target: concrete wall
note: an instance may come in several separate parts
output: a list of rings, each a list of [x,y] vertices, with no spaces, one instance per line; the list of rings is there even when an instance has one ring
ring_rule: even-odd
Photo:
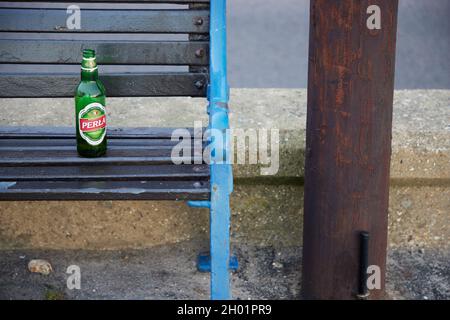
[[[0,248],[70,248],[96,249],[141,248],[196,239],[208,240],[208,210],[188,208],[183,202],[96,201],[92,202],[0,202]],[[449,247],[450,240],[450,90],[417,90],[413,91],[399,91],[395,92],[391,177],[389,234],[391,246]],[[235,165],[235,191],[232,198],[232,238],[234,242],[281,247],[301,244],[302,233],[303,187],[303,162],[306,114],[306,91],[282,89],[234,89],[231,98],[231,122],[233,128],[280,128],[280,170],[276,176],[261,176],[258,165]],[[206,121],[204,100],[179,98],[140,98],[108,99],[109,126],[192,126],[195,120]],[[2,111],[0,125],[73,125],[73,99],[1,99]]]

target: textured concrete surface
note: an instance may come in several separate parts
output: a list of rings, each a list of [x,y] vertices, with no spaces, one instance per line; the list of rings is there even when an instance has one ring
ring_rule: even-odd
[[[209,299],[209,274],[197,273],[194,261],[198,252],[206,248],[200,243],[193,241],[174,245],[166,245],[143,250],[98,251],[62,250],[31,250],[0,251],[0,299],[203,299]],[[232,274],[232,294],[234,299],[301,299],[301,247],[266,247],[250,246],[242,243],[234,247],[240,263],[238,271]],[[450,279],[449,252],[419,248],[411,249],[391,248],[388,253],[387,272],[387,299],[450,299]],[[54,272],[47,276],[30,273],[27,269],[27,261],[34,258],[47,259],[53,266]],[[66,285],[69,274],[66,273],[67,267],[74,264],[80,267],[81,277],[80,290],[69,290]]]
[[[123,202],[99,201],[90,202],[0,202],[0,248],[46,248],[95,249],[142,248],[193,240],[207,241],[208,236],[208,210],[188,208],[184,203],[166,202]],[[450,234],[450,90],[395,91],[392,165],[391,170],[392,184],[390,202],[390,244],[395,245],[416,245],[434,247],[449,247]],[[265,246],[275,245],[292,246],[301,244],[303,162],[306,113],[306,90],[256,89],[232,89],[231,106],[233,111],[231,119],[233,128],[280,128],[280,171],[276,176],[262,177],[258,165],[235,165],[236,187],[232,197],[233,227],[233,241]],[[206,120],[204,99],[129,98],[108,100],[109,124],[113,126],[192,126],[194,121],[200,119]],[[1,99],[4,112],[0,116],[0,125],[72,125],[73,99]],[[175,107],[178,113],[168,112]]]
[[[208,243],[208,210],[188,208],[184,203],[167,202],[105,201],[90,202],[0,202],[0,249],[28,248],[81,249],[106,249],[143,248],[192,240],[197,240]],[[244,185],[238,184],[232,198],[232,242],[262,246],[293,246],[302,244],[303,186],[294,184],[286,185]],[[392,246],[406,245],[413,246],[450,248],[449,212],[450,204],[450,191],[448,187],[422,186],[391,187],[390,198],[389,227],[389,241]]]

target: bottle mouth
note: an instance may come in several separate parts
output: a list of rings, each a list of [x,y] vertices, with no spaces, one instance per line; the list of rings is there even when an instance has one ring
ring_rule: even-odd
[[[83,71],[92,72],[96,70],[97,70],[97,66],[95,54],[95,50],[91,49],[84,49],[83,52],[83,56],[82,60],[81,69]]]
[[[86,59],[90,59],[95,58],[95,50],[91,49],[84,49],[83,52],[83,58]]]

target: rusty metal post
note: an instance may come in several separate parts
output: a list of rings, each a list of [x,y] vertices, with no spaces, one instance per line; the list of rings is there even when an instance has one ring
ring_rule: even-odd
[[[396,34],[398,0],[311,0],[310,17],[310,32],[305,184],[304,244],[303,265],[303,294],[306,299],[353,299],[357,296],[360,276],[360,235],[362,231],[370,233],[368,245],[368,264],[380,266],[381,274],[381,289],[370,290],[370,299],[383,297],[386,259],[389,185]]]

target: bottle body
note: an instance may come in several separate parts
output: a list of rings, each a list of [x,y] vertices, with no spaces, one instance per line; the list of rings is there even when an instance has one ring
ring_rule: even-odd
[[[105,90],[102,84],[98,79],[98,71],[95,59],[95,52],[92,50],[83,50],[83,57],[81,75],[81,80],[76,90],[75,97],[76,128],[77,146],[77,150],[80,156],[89,157],[98,157],[104,155],[107,149],[106,124],[105,95]]]

